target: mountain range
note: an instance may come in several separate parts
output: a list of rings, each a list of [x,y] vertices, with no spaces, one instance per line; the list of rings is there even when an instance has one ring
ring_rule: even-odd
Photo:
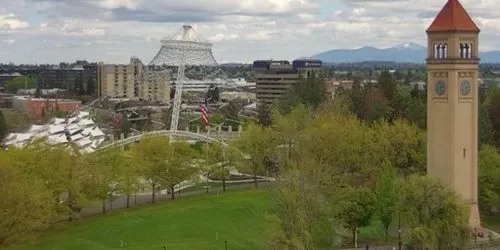
[[[401,63],[425,63],[426,51],[426,47],[413,43],[405,43],[393,47],[381,49],[372,47],[364,47],[357,49],[338,49],[322,52],[312,56],[312,58],[321,60],[325,63],[347,63],[371,61],[391,61]],[[500,51],[490,51],[488,52],[480,52],[481,63],[500,63]]]

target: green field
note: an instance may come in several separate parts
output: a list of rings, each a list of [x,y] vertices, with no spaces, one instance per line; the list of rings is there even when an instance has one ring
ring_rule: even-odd
[[[268,189],[247,190],[231,191],[224,194],[192,197],[176,201],[153,205],[145,205],[136,209],[122,210],[103,216],[98,216],[84,219],[79,222],[58,224],[53,228],[41,234],[34,240],[22,246],[13,246],[7,249],[24,249],[45,250],[70,249],[74,250],[121,249],[156,249],[161,250],[165,246],[169,249],[175,250],[196,249],[224,249],[224,241],[228,240],[228,249],[265,249],[265,214],[272,207]]]

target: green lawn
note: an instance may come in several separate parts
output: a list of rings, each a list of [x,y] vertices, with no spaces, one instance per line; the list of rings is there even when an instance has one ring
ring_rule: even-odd
[[[121,249],[122,242],[127,245],[122,249],[155,249],[162,250],[164,245],[169,249],[175,250],[200,249],[224,249],[224,241],[228,240],[228,249],[265,249],[265,226],[264,215],[272,207],[268,189],[259,189],[257,190],[247,190],[229,191],[225,194],[191,197],[176,201],[153,205],[145,205],[136,209],[118,211],[108,215],[83,219],[81,222],[58,224],[53,228],[39,235],[37,239],[22,246],[14,246],[7,249],[24,249],[45,250],[70,249],[74,250]]]

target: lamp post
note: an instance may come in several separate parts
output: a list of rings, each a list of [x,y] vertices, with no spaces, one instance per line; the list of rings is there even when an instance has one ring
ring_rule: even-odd
[[[402,232],[401,227],[401,221],[400,214],[398,211],[398,250],[401,250],[402,248],[401,233]]]

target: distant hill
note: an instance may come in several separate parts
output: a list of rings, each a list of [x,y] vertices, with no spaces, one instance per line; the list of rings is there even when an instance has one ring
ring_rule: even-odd
[[[390,61],[402,63],[425,63],[426,51],[426,47],[413,43],[405,43],[393,47],[382,49],[371,47],[364,47],[357,49],[338,49],[326,51],[312,56],[312,58],[321,60],[326,63],[350,63],[355,62],[378,61]],[[481,63],[500,63],[500,51],[491,51],[489,52],[480,52]]]

